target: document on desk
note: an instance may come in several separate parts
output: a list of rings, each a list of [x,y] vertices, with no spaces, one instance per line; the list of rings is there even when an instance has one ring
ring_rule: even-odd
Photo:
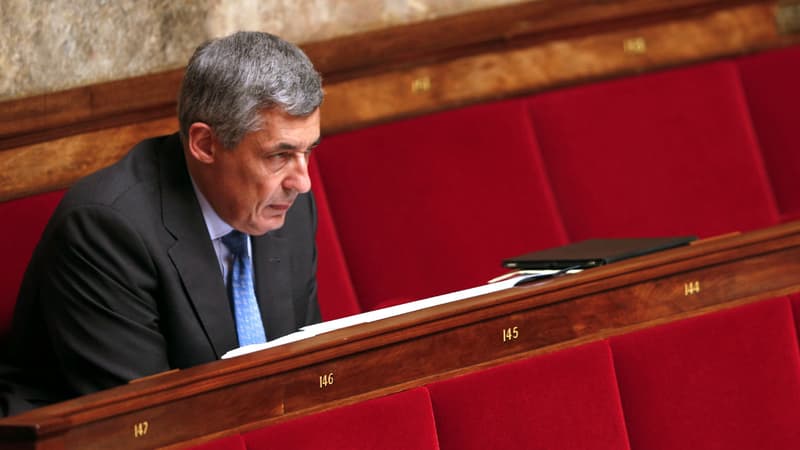
[[[316,333],[301,330],[269,341],[265,343],[248,345],[231,350],[223,355],[221,359],[227,359],[247,354],[254,352],[271,348],[289,343],[298,341],[309,338],[315,335]]]
[[[531,277],[531,270],[496,282],[475,287],[384,308],[307,326],[302,328],[296,332],[262,344],[255,344],[235,349],[228,352],[221,358],[225,359],[301,340],[332,331],[361,324],[368,323],[444,304],[504,290],[516,286],[520,281]],[[559,271],[551,270],[539,271],[542,276],[551,275]]]
[[[519,281],[520,277],[514,277],[498,282],[479,286],[410,302],[325,322],[307,326],[302,329],[318,334],[364,323],[368,323],[383,319],[424,309],[443,304],[466,299],[499,291],[513,287]]]

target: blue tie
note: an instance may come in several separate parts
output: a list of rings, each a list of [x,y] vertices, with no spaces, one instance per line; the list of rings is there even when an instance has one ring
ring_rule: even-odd
[[[254,290],[253,281],[252,263],[247,251],[246,241],[247,235],[235,230],[222,237],[222,241],[232,254],[233,258],[229,288],[232,295],[234,314],[239,344],[241,346],[266,342],[265,332]]]

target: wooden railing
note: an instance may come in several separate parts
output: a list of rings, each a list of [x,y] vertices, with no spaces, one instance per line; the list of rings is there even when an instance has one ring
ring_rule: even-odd
[[[80,449],[180,447],[228,434],[254,429],[283,420],[426,384],[437,380],[654,325],[800,290],[800,223],[790,223],[767,229],[697,242],[692,245],[592,269],[576,274],[479,296],[381,320],[348,327],[256,353],[173,372],[0,420],[0,444],[27,449]]]
[[[771,0],[538,0],[302,45],[324,76],[327,96],[323,107],[323,132],[327,134],[473,103],[539,91],[577,83],[784,46],[798,41],[798,34],[781,34],[780,19],[798,8],[790,2]],[[65,187],[81,177],[115,162],[142,138],[176,131],[175,105],[182,69],[163,73],[105,83],[0,103],[0,201]]]

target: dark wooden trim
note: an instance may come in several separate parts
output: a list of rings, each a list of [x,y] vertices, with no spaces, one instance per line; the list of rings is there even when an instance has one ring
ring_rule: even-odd
[[[114,163],[137,143],[146,137],[162,135],[174,132],[178,129],[177,118],[169,117],[154,120],[136,121],[124,126],[102,129],[15,148],[0,151],[0,202],[43,192],[47,192],[67,187],[81,177]]]
[[[395,69],[450,59],[461,56],[571,36],[587,35],[610,29],[705,13],[715,9],[743,4],[764,3],[768,0],[624,0],[610,1],[570,0],[541,0],[478,11],[322,41],[304,44],[304,48],[328,82],[336,82]],[[0,150],[27,145],[81,133],[174,115],[176,96],[183,69],[166,72],[104,83],[0,103]]]
[[[103,83],[27,98],[0,103],[0,150],[34,144],[77,134],[136,123],[175,115],[176,97],[183,73],[181,69],[168,72]]]
[[[587,36],[605,31],[704,14],[717,9],[746,4],[769,3],[769,0],[614,0],[599,1],[575,0],[541,0],[464,13],[432,20],[305,44],[303,48],[330,82],[334,82],[387,71],[430,63],[478,53],[484,53],[541,42],[578,36]]]
[[[757,3],[737,6],[682,18],[633,26],[625,26],[585,36],[578,36],[480,52],[466,56],[438,61],[332,83],[327,86],[329,94],[323,107],[323,132],[334,133],[476,103],[529,94],[562,87],[766,50],[798,42],[798,37],[777,36],[771,4]],[[624,42],[632,38],[646,40],[646,51],[637,54],[624,51]],[[429,88],[415,93],[410,87],[419,79],[425,79]]]
[[[774,48],[800,42],[800,34],[781,36],[775,27],[775,0],[752,1],[650,0],[594,1],[582,0],[540,0],[305,45],[326,76],[326,99],[323,105],[322,130],[325,135],[486,101],[530,94],[544,90]],[[82,177],[114,162],[139,140],[176,131],[175,96],[183,72],[177,71],[95,85],[38,97],[7,102],[0,108],[0,202],[65,187]],[[637,38],[647,42],[646,52],[635,54],[623,51],[623,42]],[[411,88],[422,81],[425,89]]]

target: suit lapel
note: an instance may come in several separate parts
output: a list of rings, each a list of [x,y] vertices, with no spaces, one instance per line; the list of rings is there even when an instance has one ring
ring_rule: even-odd
[[[169,139],[177,141],[172,145],[167,146],[160,152],[161,164],[160,180],[161,184],[162,212],[165,227],[177,239],[168,253],[180,277],[190,302],[211,343],[218,358],[229,350],[238,347],[233,317],[215,253],[198,203],[195,196],[185,162],[179,138],[175,135]]]
[[[291,271],[290,248],[288,240],[280,236],[280,229],[252,239],[256,295],[258,299],[263,322],[265,326],[268,339],[273,339],[293,332],[296,328],[295,312],[293,306],[291,287]]]

